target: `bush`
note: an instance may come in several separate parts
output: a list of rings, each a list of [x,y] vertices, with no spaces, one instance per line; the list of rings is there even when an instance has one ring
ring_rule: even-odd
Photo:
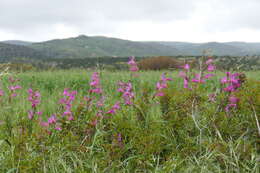
[[[161,56],[159,57],[154,57],[145,59],[140,61],[138,65],[138,67],[142,70],[159,70],[175,68],[179,68],[180,65],[181,67],[181,62],[175,59],[169,57]]]

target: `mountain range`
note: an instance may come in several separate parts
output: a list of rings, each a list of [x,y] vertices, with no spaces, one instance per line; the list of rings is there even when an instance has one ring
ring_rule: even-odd
[[[260,43],[232,42],[221,43],[217,42],[201,43],[177,42],[152,41],[146,42],[125,40],[121,39],[101,36],[92,36],[78,35],[80,36],[64,39],[57,39],[41,42],[31,42],[15,40],[4,41],[0,42],[0,58],[71,58],[78,58],[101,57],[117,57],[138,56],[138,57],[149,56],[198,56],[203,54],[204,51],[208,51],[210,55],[223,56],[235,56],[256,55],[260,55]]]

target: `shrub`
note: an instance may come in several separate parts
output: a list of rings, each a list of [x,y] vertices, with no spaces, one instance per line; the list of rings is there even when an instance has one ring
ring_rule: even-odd
[[[181,62],[175,59],[169,57],[161,56],[159,57],[154,57],[145,59],[140,61],[138,65],[138,67],[142,70],[160,70],[174,68],[178,68],[181,64]]]

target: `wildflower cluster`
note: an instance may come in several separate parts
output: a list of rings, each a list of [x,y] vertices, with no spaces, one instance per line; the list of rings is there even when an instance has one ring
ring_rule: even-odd
[[[225,108],[225,111],[229,113],[231,108],[236,108],[239,101],[240,100],[236,97],[235,97],[233,93],[241,86],[242,82],[239,77],[240,75],[239,73],[235,73],[233,74],[230,72],[226,72],[226,76],[221,79],[221,83],[223,86],[223,91],[228,93],[228,104]]]
[[[189,64],[185,64],[183,67],[184,71],[180,71],[179,74],[179,76],[183,78],[184,87],[183,85],[183,87],[188,89],[192,89],[193,88],[189,87],[189,82],[198,83],[205,83],[206,80],[209,79],[215,75],[211,73],[207,73],[207,72],[211,72],[215,71],[215,65],[213,64],[213,60],[214,59],[210,58],[203,64],[203,62],[202,62],[199,73],[195,73],[193,77],[190,76],[190,66]]]
[[[46,127],[47,128],[47,132],[50,134],[51,134],[51,130],[53,129],[57,131],[61,131],[62,130],[61,125],[61,123],[58,123],[58,120],[56,115],[54,115],[56,114],[52,115],[48,118],[47,122],[42,121],[42,119],[40,119],[40,124],[42,127]]]
[[[93,93],[101,94],[102,92],[100,81],[99,74],[98,72],[94,72],[91,77],[90,87],[91,85],[92,89],[88,92]]]
[[[133,56],[131,56],[128,62],[129,67],[130,66],[129,70],[133,72],[135,72],[139,70],[139,69],[136,62],[135,61],[135,57]]]
[[[157,92],[156,92],[155,96],[163,96],[164,95],[163,90],[163,89],[167,88],[167,81],[172,81],[172,79],[171,78],[167,78],[165,75],[167,74],[163,73],[159,82],[157,82],[156,87]]]
[[[120,109],[120,102],[116,102],[109,111],[105,112],[108,114],[114,114],[117,112],[115,111]]]
[[[21,86],[16,84],[17,81],[19,81],[19,79],[14,79],[13,77],[9,77],[9,82],[12,84],[8,87],[11,94],[10,93],[10,98],[8,99],[10,99],[17,96],[16,90],[22,89],[22,87]]]
[[[41,96],[40,92],[36,91],[32,91],[34,90],[30,88],[28,90],[28,100],[31,104],[31,110],[28,111],[28,117],[31,121],[33,119],[35,115],[42,115],[42,112],[38,111],[37,113],[37,105],[41,104],[40,103]]]
[[[74,101],[76,94],[77,96],[77,91],[69,91],[69,89],[64,89],[63,96],[64,96],[63,98],[59,100],[59,104],[61,104],[63,106],[64,110],[63,114],[62,115],[63,117],[66,116],[68,120],[72,120],[74,119],[73,114],[71,110],[72,106],[72,102]]]
[[[133,103],[134,95],[133,88],[131,82],[119,82],[118,85],[119,87],[117,91],[123,94],[122,95],[122,96],[124,100],[124,103],[127,105],[132,105]]]

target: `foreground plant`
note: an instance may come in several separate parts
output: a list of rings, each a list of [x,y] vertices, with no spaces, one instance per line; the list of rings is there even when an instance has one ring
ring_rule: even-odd
[[[80,80],[75,81],[79,74],[73,75],[73,79],[67,78],[63,80],[58,77],[53,81],[52,75],[43,83],[39,74],[40,85],[36,89],[31,85],[30,76],[26,78],[21,77],[22,88],[29,88],[27,92],[15,90],[19,95],[9,103],[6,93],[10,93],[8,88],[3,86],[11,86],[8,78],[1,87],[3,91],[1,109],[0,124],[0,172],[138,172],[259,172],[259,132],[260,92],[259,81],[251,80],[242,80],[241,73],[227,72],[224,77],[216,75],[214,61],[209,57],[200,61],[197,69],[192,69],[190,64],[184,64],[178,77],[169,72],[138,72],[138,76],[130,75],[126,73],[119,78],[121,74],[103,72],[105,73],[95,72],[91,74],[88,86],[84,80],[85,76],[80,76]],[[135,72],[138,67],[134,59],[130,58],[130,73]],[[17,80],[12,86],[19,85]],[[54,90],[49,86],[53,83]],[[178,87],[180,81],[182,86]],[[105,79],[109,76],[109,81]]]

